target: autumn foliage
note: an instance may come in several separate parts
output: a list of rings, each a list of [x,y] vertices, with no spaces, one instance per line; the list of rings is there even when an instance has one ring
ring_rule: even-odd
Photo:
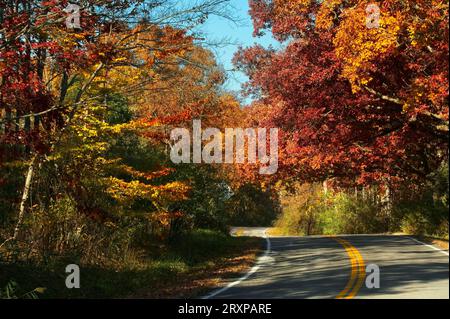
[[[301,234],[356,232],[384,232],[411,229],[424,233],[448,234],[448,154],[449,112],[448,106],[449,32],[448,1],[432,0],[401,1],[397,0],[249,0],[255,37],[270,33],[280,44],[274,47],[256,45],[238,50],[234,59],[235,69],[249,76],[242,91],[253,99],[248,106],[225,87],[228,75],[199,30],[211,14],[227,17],[229,0],[80,0],[80,26],[68,26],[67,0],[1,0],[0,5],[0,261],[14,267],[19,260],[53,265],[52,261],[74,259],[85,265],[106,267],[111,273],[140,264],[147,272],[154,258],[164,257],[170,245],[203,228],[227,233],[230,225],[269,226],[280,215],[277,224]],[[175,143],[170,134],[174,128],[192,129],[192,122],[199,118],[204,128],[279,128],[278,172],[268,176],[259,175],[259,164],[174,164],[169,155]],[[189,258],[195,259],[187,242],[179,246]],[[162,272],[175,280],[170,266]],[[218,247],[224,243],[222,234]]]
[[[16,244],[21,237],[36,238],[32,251],[65,251],[69,239],[62,239],[66,244],[45,240],[46,236],[52,236],[60,231],[58,225],[65,223],[73,212],[80,215],[73,216],[75,225],[66,226],[74,230],[87,224],[105,228],[105,235],[112,226],[122,238],[130,241],[127,228],[138,224],[143,235],[162,239],[177,236],[193,228],[198,209],[193,191],[206,192],[210,186],[224,181],[220,176],[208,183],[195,182],[205,174],[216,175],[215,169],[193,170],[174,166],[169,159],[171,129],[175,127],[190,127],[193,118],[203,118],[205,123],[217,127],[232,126],[240,106],[235,98],[221,89],[225,77],[212,52],[202,46],[195,30],[209,14],[219,13],[225,8],[221,2],[205,0],[190,4],[174,4],[172,0],[158,1],[129,0],[125,1],[89,0],[80,2],[80,25],[73,28],[66,24],[68,0],[32,1],[13,0],[0,2],[0,169],[2,173],[0,198],[1,216],[0,248]],[[215,203],[209,208],[212,221],[218,219]],[[211,197],[221,204],[225,197],[211,192]],[[224,228],[224,222],[214,222],[216,228]]]
[[[335,178],[350,184],[394,183],[401,180],[424,180],[448,157],[448,1],[376,1],[380,14],[377,27],[370,27],[374,12],[367,9],[371,2],[365,1],[253,0],[250,7],[257,35],[269,30],[285,47],[281,50],[265,49],[259,46],[243,49],[235,56],[236,65],[251,77],[246,89],[260,98],[261,103],[269,105],[272,112],[261,119],[283,129],[282,165],[285,175],[305,181],[321,181]]]

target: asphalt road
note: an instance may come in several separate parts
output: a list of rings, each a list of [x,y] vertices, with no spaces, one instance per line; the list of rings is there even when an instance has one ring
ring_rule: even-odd
[[[387,299],[398,298],[449,299],[449,261],[448,252],[439,251],[404,236],[368,235],[357,236],[321,237],[284,237],[266,238],[268,249],[251,271],[238,280],[231,281],[223,288],[214,291],[205,298],[263,299],[268,298],[380,298]],[[366,285],[366,266],[376,264],[380,270],[380,287],[369,289]],[[241,228],[232,230],[237,235],[244,235],[265,237],[265,228]]]

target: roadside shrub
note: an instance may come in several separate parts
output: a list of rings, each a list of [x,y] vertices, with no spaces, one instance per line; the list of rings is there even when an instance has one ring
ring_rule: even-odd
[[[369,233],[379,233],[387,231],[385,217],[382,213],[382,205],[360,198],[355,195],[342,192],[338,192],[329,194],[328,206],[321,217],[324,234],[346,234]]]
[[[435,235],[439,238],[445,239],[448,240],[449,238],[449,221],[447,220],[443,220],[437,228],[434,235]]]
[[[357,195],[348,193],[344,191],[331,191],[324,193],[322,185],[314,184],[305,184],[295,188],[294,192],[287,192],[283,198],[283,211],[275,223],[274,226],[280,228],[283,233],[295,235],[340,234],[375,233],[379,233],[388,231],[388,217],[383,210],[383,204]]]
[[[399,221],[399,229],[394,228],[393,231],[399,230],[406,233],[416,235],[424,235],[435,236],[441,238],[448,238],[448,208],[434,202],[426,198],[421,198],[421,201],[405,202],[397,203],[394,207],[394,218]]]
[[[417,212],[410,212],[403,217],[401,224],[401,231],[407,234],[418,235],[423,235],[427,233],[428,226],[428,222],[424,216],[421,213]]]
[[[448,201],[449,195],[449,187],[448,164],[446,164],[430,176],[429,180],[413,190],[407,189],[401,192],[398,200],[394,202],[393,211],[393,218],[399,229],[404,232],[409,234],[435,236],[441,238],[448,238],[449,212],[449,205]],[[399,230],[393,227],[393,231]]]
[[[24,225],[22,241],[18,243],[21,253],[20,259],[27,260],[33,259],[45,263],[49,263],[55,258],[83,264],[99,265],[109,263],[123,263],[128,256],[132,256],[137,244],[147,231],[145,218],[123,216],[115,220],[106,221],[101,223],[77,211],[75,202],[68,197],[63,197],[53,203],[46,209],[35,209],[29,213]]]
[[[281,191],[282,212],[279,216],[274,225],[279,228],[281,233],[293,235],[336,234],[344,234],[400,232],[416,235],[426,235],[445,239],[449,237],[449,185],[448,166],[446,162],[441,168],[429,176],[427,180],[413,185],[408,181],[391,187],[389,192],[382,186],[373,186],[356,189],[337,189],[324,192],[323,186],[318,184],[297,184]]]
[[[274,226],[281,229],[283,233],[295,235],[310,235],[321,234],[323,231],[323,226],[320,220],[320,215],[326,207],[326,199],[319,185],[304,185],[298,186],[291,192],[285,192],[282,197],[282,212],[276,221]]]

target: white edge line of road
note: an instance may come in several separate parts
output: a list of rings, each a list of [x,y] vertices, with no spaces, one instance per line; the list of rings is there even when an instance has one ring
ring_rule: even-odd
[[[447,256],[449,256],[449,253],[448,252],[438,248],[432,245],[427,244],[416,239],[412,237],[408,237],[410,236],[406,237],[418,243],[426,246],[442,253]]]
[[[228,284],[225,287],[218,289],[203,297],[200,299],[209,299],[214,297],[220,294],[237,285],[246,280],[252,275],[260,269],[262,262],[269,254],[271,250],[271,243],[269,238],[267,235],[267,231],[268,230],[264,231],[264,237],[263,237],[266,241],[266,249],[263,255],[259,257],[257,263],[243,276],[237,280]]]

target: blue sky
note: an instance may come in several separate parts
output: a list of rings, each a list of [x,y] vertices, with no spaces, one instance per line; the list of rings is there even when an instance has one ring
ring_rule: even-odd
[[[225,86],[225,89],[238,92],[241,88],[241,84],[246,81],[245,75],[239,72],[232,72],[233,67],[232,62],[233,56],[240,46],[246,47],[258,43],[266,47],[270,45],[277,46],[277,42],[270,35],[266,35],[260,38],[255,38],[252,36],[253,32],[253,27],[251,18],[248,12],[249,11],[248,0],[231,0],[231,3],[235,10],[232,15],[238,18],[238,22],[234,23],[224,18],[215,16],[210,17],[206,23],[200,28],[207,38],[207,42],[224,42],[224,44],[219,46],[211,46],[212,51],[215,52],[218,62],[223,65],[228,75],[228,80]],[[250,99],[246,99],[247,104]]]

